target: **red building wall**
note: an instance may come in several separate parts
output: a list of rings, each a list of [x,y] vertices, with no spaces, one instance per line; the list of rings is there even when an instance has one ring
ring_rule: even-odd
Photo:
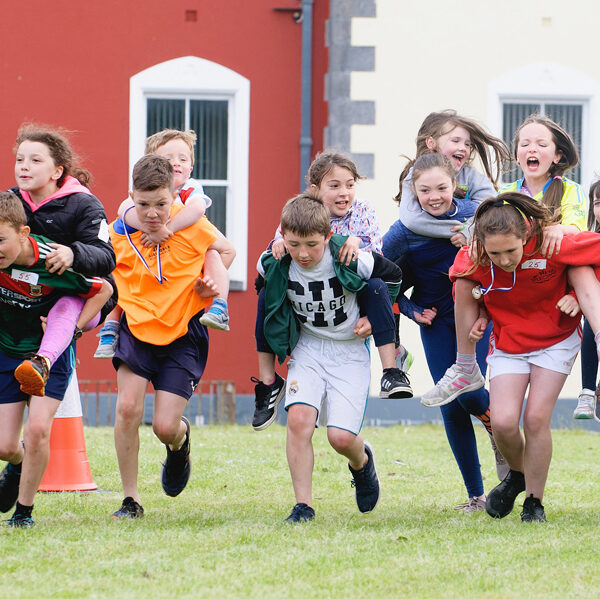
[[[253,389],[248,377],[256,373],[253,333],[256,296],[252,287],[256,260],[275,229],[283,203],[298,192],[299,173],[301,25],[294,22],[290,13],[273,11],[274,7],[300,7],[300,0],[220,0],[216,2],[193,0],[140,0],[89,2],[30,0],[26,3],[8,2],[3,7],[4,30],[0,38],[0,79],[3,83],[0,98],[0,184],[4,189],[14,185],[12,145],[19,125],[25,120],[61,126],[73,132],[70,138],[83,163],[94,175],[93,191],[104,204],[110,221],[115,216],[118,204],[127,194],[129,137],[129,77],[153,65],[182,56],[194,55],[223,65],[250,79],[249,225],[249,248],[237,248],[238,253],[248,252],[248,291],[230,293],[232,329],[229,333],[212,332],[209,360],[204,379],[234,379],[239,393],[249,393]],[[323,87],[328,58],[324,43],[329,0],[315,0],[313,39],[313,150],[321,150],[326,116]],[[97,339],[89,333],[78,343],[79,379],[115,378],[111,364],[91,358]]]

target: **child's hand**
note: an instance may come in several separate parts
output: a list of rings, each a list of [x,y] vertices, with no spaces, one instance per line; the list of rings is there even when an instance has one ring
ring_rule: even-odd
[[[355,326],[353,331],[355,335],[362,338],[366,338],[371,335],[372,329],[369,319],[365,316],[359,318]]]
[[[45,316],[40,316],[41,326],[43,330],[44,334],[45,333],[47,325],[47,317]]]
[[[173,234],[167,227],[166,225],[163,225],[161,229],[157,231],[150,233],[144,233],[140,236],[140,240],[141,244],[145,247],[153,247],[166,242]]]
[[[423,309],[422,313],[418,312],[413,312],[414,317],[416,321],[420,324],[425,325],[431,325],[433,321],[437,314],[437,308],[433,307],[430,309]]]
[[[62,274],[73,265],[74,255],[72,250],[67,246],[54,243],[49,243],[47,244],[55,250],[48,254],[45,261],[47,270],[51,273]]]
[[[567,315],[573,317],[577,315],[580,311],[580,307],[578,301],[573,295],[567,294],[562,297],[556,304],[556,308]]]
[[[454,246],[459,248],[468,244],[466,236],[461,232],[464,228],[464,225],[457,225],[450,230],[455,233],[450,239],[450,241]]]
[[[287,251],[283,238],[279,238],[274,241],[271,246],[272,255],[274,259],[279,260],[284,256]]]
[[[219,293],[217,286],[214,281],[207,276],[199,277],[194,283],[193,288],[196,293],[202,297],[216,297]]]
[[[562,239],[564,235],[562,225],[552,225],[544,228],[543,233],[543,242],[540,251],[543,257],[550,258],[554,254],[558,254],[560,250]]]
[[[471,342],[475,343],[479,341],[482,337],[488,325],[489,321],[488,317],[480,316],[475,322],[469,333],[468,337]]]
[[[340,249],[338,253],[338,258],[341,264],[347,266],[354,260],[358,257],[358,252],[361,242],[360,238],[354,236],[350,236]]]

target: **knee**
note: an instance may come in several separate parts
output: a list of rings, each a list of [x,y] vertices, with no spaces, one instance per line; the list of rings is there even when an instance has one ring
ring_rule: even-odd
[[[535,436],[550,430],[550,423],[548,418],[541,414],[535,412],[530,414],[525,414],[523,421],[523,428],[525,436]]]
[[[14,457],[18,453],[19,449],[19,439],[12,440],[10,439],[2,439],[0,442],[0,460],[4,461],[8,461]]]
[[[42,420],[32,419],[31,418],[27,420],[24,432],[24,444],[28,451],[33,451],[49,443],[49,440],[52,421],[47,422]]]
[[[317,414],[315,409],[307,405],[295,404],[290,407],[288,411],[287,424],[287,429],[288,433],[297,436],[301,436],[312,435],[315,427]]]
[[[139,402],[132,396],[128,394],[120,394],[117,401],[115,417],[116,421],[125,426],[134,425],[138,426],[141,421],[143,412],[143,402],[139,406]]]
[[[181,420],[173,423],[171,422],[153,421],[153,432],[162,443],[168,445],[173,443],[179,435],[181,424]]]
[[[354,442],[356,438],[354,434],[344,430],[331,427],[327,430],[328,439],[330,444],[336,452],[341,453],[347,452]]]
[[[519,432],[519,423],[513,419],[505,417],[501,415],[494,415],[491,420],[491,425],[494,436],[503,437],[511,436]]]

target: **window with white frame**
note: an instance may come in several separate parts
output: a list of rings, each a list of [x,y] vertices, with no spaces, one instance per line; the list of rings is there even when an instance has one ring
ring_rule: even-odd
[[[581,184],[582,163],[581,165],[582,150],[584,105],[580,102],[537,101],[503,100],[502,105],[502,137],[510,148],[516,131],[525,118],[534,113],[545,115],[563,127],[573,138],[580,155],[580,162],[576,167],[565,173],[567,177]],[[514,162],[511,169],[503,174],[503,181],[508,183],[522,177],[521,169]]]
[[[236,247],[237,257],[229,271],[232,290],[246,288],[247,257],[249,107],[249,83],[247,79],[223,66],[197,57],[184,57],[150,67],[130,79],[130,168],[143,153],[145,137],[165,128],[192,129],[197,133],[193,177],[200,181],[213,202],[206,215]]]

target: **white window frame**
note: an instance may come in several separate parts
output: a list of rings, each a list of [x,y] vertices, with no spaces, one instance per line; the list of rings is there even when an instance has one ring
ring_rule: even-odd
[[[600,144],[589,133],[600,128],[600,83],[579,71],[554,63],[543,62],[525,66],[502,75],[491,82],[488,87],[488,117],[487,121],[492,132],[499,137],[502,137],[503,102],[518,103],[522,102],[567,104],[574,103],[583,105],[582,117],[581,182],[585,190],[594,177],[594,165],[600,164]]]
[[[229,271],[231,290],[243,290],[247,289],[248,205],[249,119],[250,83],[248,79],[226,67],[198,57],[186,56],[167,61],[148,68],[130,78],[130,118],[129,173],[135,163],[143,154],[146,135],[147,98],[216,99],[227,99],[229,104],[228,147],[228,179],[222,183],[227,185],[227,207],[226,211],[227,237],[235,246],[237,255]]]

